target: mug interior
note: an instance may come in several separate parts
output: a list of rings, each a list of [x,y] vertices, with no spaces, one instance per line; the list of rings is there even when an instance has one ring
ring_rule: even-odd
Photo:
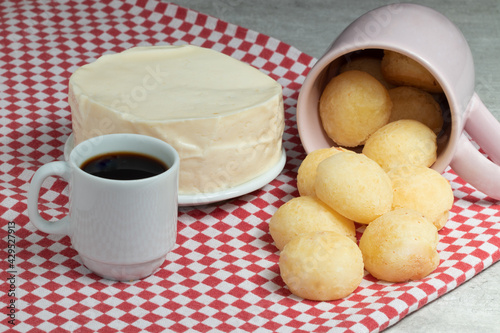
[[[384,49],[370,49],[358,50],[344,54],[334,59],[319,72],[308,90],[305,103],[298,103],[297,118],[299,133],[302,143],[307,153],[317,149],[338,146],[333,140],[329,138],[323,127],[319,114],[318,104],[321,94],[331,79],[339,74],[342,66],[359,57],[369,57],[378,59],[382,59],[384,53]],[[453,126],[452,115],[449,99],[448,99],[445,87],[443,87],[444,93],[430,93],[434,98],[442,110],[443,124],[441,131],[437,134],[437,153],[438,159],[432,167],[441,173],[450,161],[439,161],[440,156],[443,156],[445,151],[450,149],[450,140]],[[347,147],[347,149],[360,153],[364,146]],[[442,85],[438,76],[434,76],[438,83]],[[406,55],[414,60],[419,61],[410,55]],[[302,110],[298,109],[302,106]]]

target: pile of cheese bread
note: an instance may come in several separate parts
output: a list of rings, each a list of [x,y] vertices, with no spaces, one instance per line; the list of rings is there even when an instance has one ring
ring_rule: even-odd
[[[437,137],[443,126],[443,112],[434,94],[442,92],[439,85],[426,69],[413,60],[399,53],[385,50],[383,58],[358,57],[342,66],[338,74],[329,81],[321,96],[318,107],[324,130],[337,146],[310,152],[299,166],[297,177],[297,186],[300,195],[281,206],[272,217],[269,223],[270,233],[280,253],[279,265],[282,278],[293,294],[312,300],[334,300],[348,296],[359,286],[366,271],[378,279],[390,282],[401,282],[424,278],[436,269],[440,259],[437,251],[438,231],[447,221],[454,199],[450,184],[442,175],[430,168],[437,157]],[[358,152],[348,149],[356,146]]]

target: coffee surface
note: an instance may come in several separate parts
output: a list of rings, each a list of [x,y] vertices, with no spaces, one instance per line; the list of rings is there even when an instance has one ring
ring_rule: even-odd
[[[81,169],[86,172],[95,176],[108,179],[121,180],[133,180],[146,178],[154,176],[168,170],[168,166],[161,161],[151,156],[134,152],[114,152],[100,155],[90,158],[81,165]]]

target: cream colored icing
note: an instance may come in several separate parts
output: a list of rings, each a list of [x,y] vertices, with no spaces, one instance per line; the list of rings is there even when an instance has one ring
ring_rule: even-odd
[[[213,193],[242,184],[264,173],[276,164],[281,157],[284,120],[282,89],[277,82],[257,69],[216,51],[190,45],[178,46],[137,47],[117,54],[104,55],[92,63],[83,66],[76,70],[69,80],[69,100],[75,144],[94,136],[113,133],[136,133],[148,135],[164,140],[175,148],[181,157],[179,186],[179,194]]]

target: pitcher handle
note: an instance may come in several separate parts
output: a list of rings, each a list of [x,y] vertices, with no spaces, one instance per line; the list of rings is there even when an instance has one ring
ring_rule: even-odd
[[[500,201],[500,124],[494,116],[489,111],[476,93],[472,97],[470,104],[469,116],[465,125],[465,130],[484,151],[490,158],[485,157],[470,141],[465,134],[461,135],[455,154],[450,164],[451,168],[464,180],[473,186],[478,190],[495,199]]]

